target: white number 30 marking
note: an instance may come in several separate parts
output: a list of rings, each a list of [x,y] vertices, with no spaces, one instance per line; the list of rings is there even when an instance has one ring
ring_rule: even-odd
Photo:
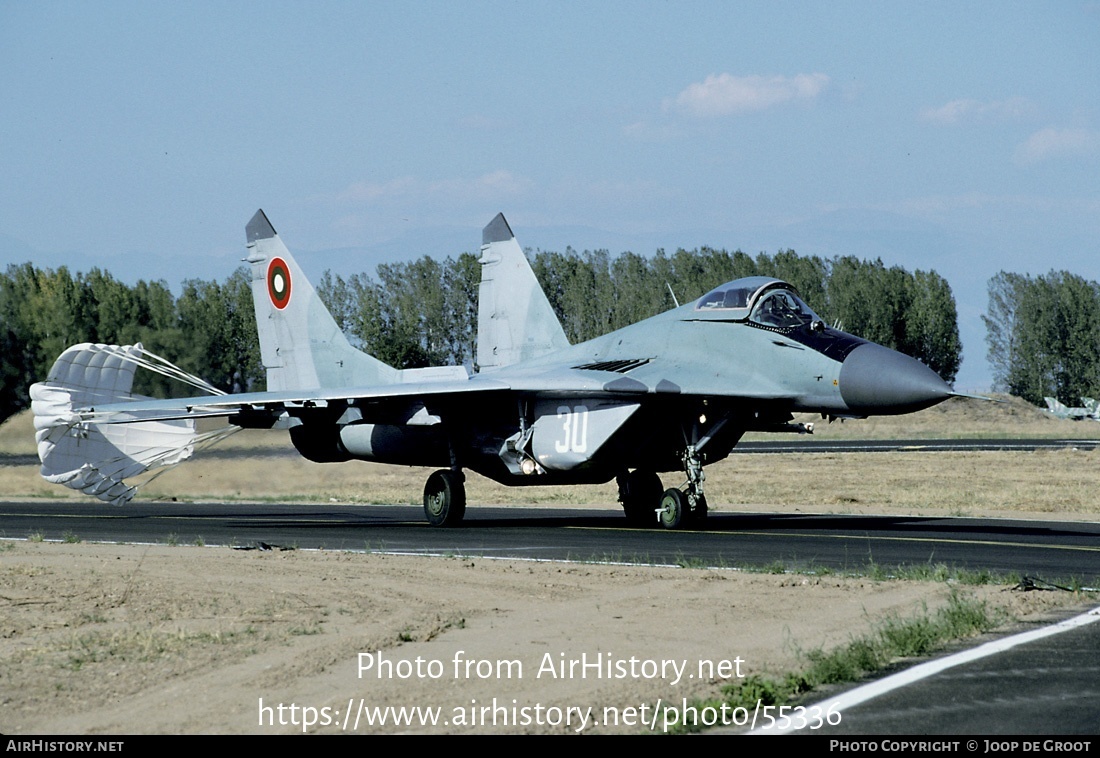
[[[557,418],[562,421],[562,427],[563,439],[555,441],[555,450],[559,453],[585,453],[587,449],[588,407],[584,405],[578,405],[571,408],[567,406],[559,406],[557,410]]]

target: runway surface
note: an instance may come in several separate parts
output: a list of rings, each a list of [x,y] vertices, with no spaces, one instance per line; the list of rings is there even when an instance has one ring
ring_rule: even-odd
[[[762,567],[782,564],[791,568],[859,571],[903,565],[934,564],[1004,575],[1027,576],[1055,583],[1100,586],[1100,524],[991,519],[712,512],[703,529],[679,531],[629,527],[620,510],[471,506],[463,526],[451,530],[428,527],[420,507],[407,505],[207,504],[136,502],[116,508],[94,502],[68,501],[59,503],[25,502],[0,503],[0,536],[18,538],[39,535],[47,539],[248,546],[263,544],[294,547],[555,560],[595,560],[701,566]]]

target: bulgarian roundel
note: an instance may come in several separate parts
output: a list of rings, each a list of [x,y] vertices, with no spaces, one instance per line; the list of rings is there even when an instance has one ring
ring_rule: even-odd
[[[270,300],[275,307],[281,310],[288,305],[291,294],[291,279],[289,267],[283,259],[275,256],[269,264],[267,272],[267,283]]]

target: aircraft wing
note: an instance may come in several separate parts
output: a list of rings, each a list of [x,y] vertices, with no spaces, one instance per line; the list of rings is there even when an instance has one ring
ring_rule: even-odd
[[[98,405],[74,410],[76,414],[122,424],[127,421],[164,420],[205,417],[224,417],[251,410],[277,411],[291,409],[323,408],[335,403],[353,403],[357,401],[406,401],[435,396],[505,391],[511,388],[507,383],[475,376],[466,381],[438,381],[370,386],[370,387],[242,393],[167,399],[144,399]]]
[[[610,395],[663,396],[687,394],[676,383],[665,380],[649,383],[611,372],[589,372],[564,367],[519,373],[511,376],[472,376],[468,381],[442,381],[379,385],[370,387],[242,393],[167,399],[142,399],[72,408],[72,412],[83,419],[111,423],[176,420],[209,417],[227,417],[250,411],[274,412],[327,407],[340,404],[351,405],[364,400],[374,405],[405,404],[415,400],[474,394],[511,392],[535,395]],[[734,391],[725,395],[730,399],[785,401],[794,398],[790,395],[755,388],[750,391]]]

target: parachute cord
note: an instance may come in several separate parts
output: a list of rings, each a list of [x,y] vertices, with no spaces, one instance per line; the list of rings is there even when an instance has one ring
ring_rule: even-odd
[[[138,365],[171,378],[175,378],[183,382],[214,395],[226,395],[227,393],[199,377],[185,371],[166,359],[150,351],[139,345],[142,354],[152,359],[151,361],[129,358]]]
[[[197,451],[205,450],[210,447],[240,431],[242,427],[226,426],[197,436],[193,442]],[[159,470],[141,482],[130,485],[135,491],[142,488],[163,474],[175,468],[187,459],[181,459],[172,464],[158,466]]]
[[[159,454],[148,459],[143,458],[139,459],[136,457],[145,451],[160,449],[157,445],[135,450],[133,455],[116,456],[101,462],[104,463],[115,463],[129,460],[140,460],[150,468],[164,465],[159,462],[171,457],[188,447],[193,447],[196,451],[208,448],[240,430],[240,427],[228,426],[200,434],[188,440],[185,444],[174,446],[165,450]],[[179,464],[175,463],[168,467],[172,467]]]
[[[178,454],[184,447],[193,446],[197,450],[204,450],[231,436],[241,430],[239,426],[226,426],[198,435],[185,445],[181,445],[165,451],[147,461],[146,472],[156,467],[158,470],[140,482],[125,481],[121,478],[116,481],[127,485],[137,491],[155,479],[189,459],[181,458],[172,463],[167,464],[159,462]],[[127,456],[119,456],[100,463],[114,463],[134,459]]]
[[[137,357],[123,346],[105,344],[93,346],[97,350],[139,367],[191,386],[209,394],[221,396],[228,394],[200,377],[187,372],[160,356],[147,350],[140,344],[127,347],[140,351],[141,357]]]
[[[176,467],[179,463],[160,467],[156,472],[143,481],[136,483],[130,485],[135,492],[139,490],[160,476]]]
[[[200,451],[210,447],[242,430],[242,426],[228,425],[199,435],[195,438],[196,450]]]
[[[125,362],[190,386],[211,395],[224,396],[226,392],[214,386],[202,378],[189,373],[138,344],[133,346],[103,345],[94,345],[90,349],[96,352],[104,353]],[[111,387],[98,388],[78,385],[80,389],[95,397],[97,395],[108,401],[117,401],[118,397]],[[140,350],[141,357],[135,356],[130,350]],[[53,386],[64,388],[64,384],[54,384]]]
[[[114,357],[122,361],[182,383],[214,396],[224,396],[228,394],[200,377],[190,374],[164,358],[147,350],[140,343],[132,346],[104,345],[91,346],[94,350]],[[114,403],[120,399],[113,389],[80,386],[90,404],[100,401]],[[81,412],[81,421],[93,421],[102,416],[94,411]],[[58,389],[71,389],[62,384],[55,384]],[[133,354],[132,350],[140,351],[140,357]]]
[[[143,466],[145,470],[160,466],[165,466],[160,461],[164,460],[178,453],[188,445],[181,445],[169,449],[161,453],[146,460],[137,461],[133,456],[116,456],[96,461],[94,464],[85,464],[86,467],[97,471],[108,464],[124,463],[128,461],[136,462]],[[123,481],[124,477],[120,477],[117,481]],[[136,475],[140,475],[144,471],[139,471]],[[178,464],[170,464],[173,466]]]

